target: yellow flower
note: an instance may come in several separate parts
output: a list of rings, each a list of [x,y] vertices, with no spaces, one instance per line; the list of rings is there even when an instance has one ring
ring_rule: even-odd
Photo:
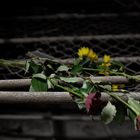
[[[103,61],[105,62],[103,63],[110,63],[111,59],[110,60],[110,56],[105,54],[104,57]]]
[[[110,56],[105,54],[103,60],[102,66],[107,67],[111,66],[111,60]]]
[[[99,75],[100,74],[107,76],[109,75],[109,71],[107,70],[103,70],[99,71]]]
[[[111,60],[110,56],[105,54],[103,60],[103,62],[100,66],[102,67],[103,65],[103,68],[100,72],[99,70],[99,74],[104,74],[102,75],[108,76],[109,74],[109,66],[111,66]]]
[[[119,91],[119,85],[113,84],[112,87],[112,91],[117,92],[115,91]]]
[[[125,84],[112,84],[112,91],[115,91],[113,92],[118,91],[124,90],[125,86]]]
[[[93,61],[95,60],[96,62],[98,59],[98,57],[96,53],[94,52],[92,51],[94,50],[87,48],[89,47],[83,47],[79,49],[78,48],[78,53],[77,53],[80,59],[81,59],[82,61],[83,57],[87,57]]]

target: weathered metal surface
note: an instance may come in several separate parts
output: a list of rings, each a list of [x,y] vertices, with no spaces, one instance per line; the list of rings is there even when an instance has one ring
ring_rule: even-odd
[[[0,80],[0,89],[2,90],[6,89],[5,90],[11,89],[10,90],[14,89],[19,90],[28,89],[31,83],[31,79],[15,79],[13,80]]]
[[[74,102],[71,96],[68,92],[20,92],[14,91],[12,92],[0,91],[0,103],[10,103],[15,104],[19,103],[28,104],[55,104],[72,103]],[[135,99],[140,101],[140,93],[138,92],[129,92],[129,94],[124,93],[120,92],[112,92],[112,94],[115,94],[120,95],[121,98],[125,100],[127,100],[127,95],[134,98]],[[114,99],[110,97],[107,93],[103,92],[101,94],[101,99],[104,101],[114,101]]]
[[[31,79],[13,79],[11,80],[0,80],[0,90],[10,90],[14,89],[19,90],[28,89],[31,84]],[[126,77],[122,76],[95,76],[97,77],[92,76],[91,77],[87,77],[87,79],[91,79],[94,83],[102,82],[116,84],[123,84],[121,83],[125,84],[129,83],[129,81]],[[132,76],[132,78],[137,78],[137,80],[134,81],[136,82],[140,82],[140,80],[138,80],[138,78],[140,79],[140,76],[138,75],[136,76]],[[79,83],[80,83],[84,80],[80,78],[79,79]]]
[[[42,104],[42,103],[46,104],[50,104],[54,103],[52,104],[65,103],[69,103],[73,102],[72,98],[69,94],[68,92],[15,92],[17,91],[13,92],[6,92],[0,91],[0,103],[17,103],[38,104]]]

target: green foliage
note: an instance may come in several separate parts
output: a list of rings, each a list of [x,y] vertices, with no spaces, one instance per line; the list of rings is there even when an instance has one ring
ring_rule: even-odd
[[[85,97],[90,93],[95,91],[95,89],[94,85],[91,84],[89,80],[85,80],[83,83],[82,87],[80,89],[81,94],[85,96]]]
[[[32,79],[30,89],[30,91],[45,91],[52,90],[66,91],[71,94],[73,99],[77,104],[80,109],[86,110],[86,99],[91,95],[92,95],[88,103],[88,108],[90,108],[89,112],[92,116],[94,111],[93,108],[100,111],[101,115],[101,119],[107,124],[114,120],[118,122],[118,123],[122,123],[125,119],[125,115],[128,115],[134,124],[136,129],[136,119],[140,112],[140,103],[132,98],[129,98],[128,102],[123,100],[119,94],[114,94],[112,90],[112,83],[99,81],[94,81],[94,77],[102,75],[102,76],[117,75],[125,76],[126,78],[130,79],[133,77],[125,73],[124,66],[119,62],[111,61],[110,56],[106,55],[105,56],[102,62],[97,62],[98,56],[90,49],[85,47],[77,53],[81,56],[74,60],[72,64],[67,63],[63,63],[56,60],[52,60],[48,59],[44,61],[40,61],[40,59],[32,59],[26,62],[26,73],[28,72],[32,74]],[[114,98],[117,104],[113,104],[109,101],[106,105],[106,101],[102,101],[102,92],[106,92],[110,98]],[[120,90],[127,96],[130,91]],[[101,98],[98,98],[99,94],[93,94],[95,93],[101,93]],[[125,113],[127,109],[127,114]]]
[[[37,73],[39,74],[34,74],[32,78],[30,89],[30,91],[47,91],[48,89],[47,80],[46,76],[42,73]]]
[[[39,74],[35,74],[34,73],[33,78],[38,78],[44,80],[48,79],[47,78],[43,73],[37,73]]]
[[[76,102],[80,110],[81,109],[85,109],[85,101],[83,99],[79,98],[75,98],[75,102]]]
[[[139,115],[140,109],[140,102],[133,99],[134,98],[129,97],[128,104],[132,106],[131,107],[136,111],[134,112],[138,112],[135,114]]]
[[[110,103],[112,102],[108,102],[107,104],[103,109],[101,113],[101,119],[107,124],[111,122],[114,118],[116,114],[117,110],[116,112],[116,107],[115,106]]]
[[[61,72],[64,71],[68,72],[69,68],[69,67],[65,65],[62,65],[58,67],[57,72]]]
[[[137,116],[134,112],[129,109],[127,109],[127,112],[129,117],[132,122],[135,129],[136,131],[136,116]]]
[[[43,79],[36,78],[32,78],[30,89],[30,91],[47,91],[48,90],[47,81]]]
[[[32,74],[36,74],[41,72],[43,69],[41,64],[36,62],[37,61],[30,60],[32,61],[27,61],[25,67],[25,72],[27,73],[28,72]]]
[[[76,83],[82,80],[81,78],[77,77],[60,77],[60,81],[61,80],[68,83]]]
[[[109,91],[113,90],[112,89],[111,85],[100,85],[98,86],[105,90]]]
[[[136,121],[137,116],[140,115],[140,102],[133,99],[134,98],[129,97],[128,103],[131,107],[133,110],[127,109],[128,113],[128,115],[130,119],[133,123],[135,130],[137,130],[137,126]]]
[[[71,70],[71,73],[74,75],[78,74],[76,73],[81,73],[82,71],[82,66],[80,65],[74,65]]]
[[[120,104],[116,105],[116,111],[117,109],[116,115],[114,119],[114,120],[120,124],[121,124],[125,121],[126,109],[123,105],[122,103],[118,103]]]

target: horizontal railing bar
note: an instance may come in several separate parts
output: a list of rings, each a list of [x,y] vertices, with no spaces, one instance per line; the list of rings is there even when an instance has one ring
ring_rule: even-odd
[[[63,59],[58,59],[57,57],[57,59],[54,57],[43,52],[38,51],[40,50],[34,50],[36,51],[28,52],[27,55],[31,56],[29,55],[36,56],[44,58],[46,58],[44,57],[48,58],[58,61],[62,63],[66,63],[67,64],[68,63],[73,64],[74,59],[73,58]],[[114,61],[118,61],[123,63],[136,62],[140,61],[140,56],[132,56],[130,57],[112,57],[111,60]],[[99,58],[99,61],[102,61],[103,59],[104,58]]]
[[[81,40],[85,40],[88,39],[86,40],[97,39],[102,39],[106,40],[114,38],[112,39],[118,39],[122,38],[120,39],[124,38],[122,39],[131,38],[140,38],[140,34],[122,34],[116,35],[110,34],[108,35],[100,35],[92,36],[94,35],[84,36],[71,36],[55,37],[50,37],[46,36],[38,37],[32,37],[16,38],[12,38],[8,39],[0,38],[0,44],[9,43],[34,43],[41,42],[45,43],[46,42],[50,42],[55,41],[55,42],[59,41],[63,41],[67,40],[65,41]]]
[[[7,103],[13,104],[14,103],[32,104],[50,104],[54,103],[52,104],[65,103],[71,103],[73,102],[72,98],[68,92],[14,92],[16,91],[10,92],[4,91],[0,91],[0,104]]]
[[[91,117],[89,117],[89,115],[78,114],[78,115],[73,114],[63,115],[52,115],[54,114],[48,115],[47,114],[45,115],[41,114],[37,115],[39,114],[35,115],[37,114],[29,115],[21,115],[17,114],[19,115],[15,114],[17,115],[9,114],[0,114],[0,120],[32,120],[30,119],[35,120],[43,120],[47,118],[48,121],[49,119],[53,121],[59,121],[57,120],[62,121],[74,121],[78,120],[83,121],[90,121],[92,120],[93,122],[93,118]],[[94,116],[94,120],[99,121],[101,120],[100,116]],[[128,120],[128,117],[125,117],[125,120]]]
[[[4,90],[9,89],[22,89],[29,88],[29,87],[31,83],[31,79],[14,79],[10,80],[0,80],[0,88],[1,90],[6,89]]]
[[[0,80],[0,90],[17,89],[17,90],[22,89],[29,88],[29,87],[31,84],[31,79],[13,79],[9,80]],[[121,83],[125,84],[129,83],[129,79],[125,78],[127,77],[121,76],[96,76],[98,77],[90,76],[92,77],[87,77],[84,79],[90,79],[94,82],[96,83],[101,82],[116,84],[123,84]],[[136,76],[132,76],[132,78],[138,78],[136,79],[140,78],[140,76],[138,75]],[[79,78],[79,83],[83,82],[83,79]],[[140,80],[135,80],[135,82],[140,82]]]
[[[22,103],[23,104],[51,104],[68,103],[74,103],[72,98],[70,94],[67,92],[8,92],[0,91],[0,104],[6,103],[15,104],[15,103],[18,104]],[[112,92],[112,94],[120,95],[120,96],[123,100],[127,100],[128,99],[127,95],[128,95],[133,98],[140,101],[140,92],[129,92],[129,94],[124,93],[120,92]],[[108,93],[103,92],[101,94],[101,100],[105,101],[109,101],[113,102],[116,101],[107,94]]]

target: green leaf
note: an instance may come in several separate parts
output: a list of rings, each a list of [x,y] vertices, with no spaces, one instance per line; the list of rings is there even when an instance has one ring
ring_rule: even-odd
[[[137,115],[129,109],[127,109],[127,113],[129,117],[132,122],[135,129],[136,130],[137,130],[136,123],[136,119]]]
[[[93,84],[92,86],[88,80],[85,80],[83,83],[82,87],[80,88],[80,92],[85,96],[87,96],[88,93],[93,91]]]
[[[50,80],[47,80],[48,89],[53,89],[55,84],[56,86],[58,84],[58,80],[54,78],[51,78],[51,83]]]
[[[114,119],[114,120],[120,124],[122,124],[125,120],[125,111],[126,113],[124,105],[120,103],[116,106],[117,113],[116,111],[116,115]]]
[[[30,89],[30,91],[47,91],[48,90],[47,81],[39,78],[32,78]]]
[[[30,61],[29,63],[28,61],[27,67],[28,71],[32,74],[34,74],[39,73],[43,70],[41,65],[40,64],[36,64],[34,61]],[[29,67],[28,68],[28,66],[29,66]]]
[[[80,65],[78,64],[82,61],[79,59],[74,59],[73,65],[74,63],[75,67],[76,65]]]
[[[103,121],[107,124],[111,122],[114,118],[116,114],[116,107],[115,106],[110,103],[112,102],[108,102],[108,103],[103,109],[101,113],[101,117],[102,121]]]
[[[54,88],[54,85],[49,81],[51,80],[47,80],[48,89]]]
[[[66,73],[69,69],[70,68],[65,65],[62,65],[58,67],[57,71],[61,71],[59,72],[63,71],[66,71]]]
[[[132,110],[128,109],[127,112],[128,110],[128,115],[131,121],[132,121],[135,128],[135,130],[137,130],[136,123],[136,118],[138,114],[139,116],[140,112],[140,102],[133,99],[134,98],[129,97],[128,102],[128,103],[131,107],[132,108],[136,111],[134,113]]]
[[[80,65],[74,65],[71,70],[71,73],[75,75],[76,74],[82,72],[82,66]]]
[[[111,85],[99,85],[100,87],[106,90],[111,91],[112,89]]]
[[[29,70],[30,66],[30,62],[28,61],[26,61],[25,68],[25,75]]]
[[[132,99],[134,98],[129,97],[128,102],[129,105],[135,109],[138,114],[140,114],[140,102],[136,100]]]
[[[47,79],[45,75],[42,73],[37,73],[39,74],[35,74],[34,73],[33,78],[39,78],[45,80]]]
[[[64,77],[60,77],[61,80],[68,83],[76,83],[82,80],[82,78],[76,77],[69,77],[71,78]]]
[[[56,86],[58,83],[58,79],[55,77],[58,77],[54,74],[51,74],[49,78],[50,78],[50,80],[47,80],[48,89],[53,89],[55,84]],[[51,80],[51,83],[50,81]]]
[[[85,65],[90,63],[90,61],[91,63],[90,58],[86,57],[84,59],[83,57],[83,61],[82,59],[81,63],[82,61],[81,66],[85,66]]]
[[[75,98],[75,102],[76,102],[80,110],[81,109],[85,109],[85,101],[83,99],[79,98]]]
[[[35,92],[34,87],[33,89],[32,84],[29,89],[29,92]]]

